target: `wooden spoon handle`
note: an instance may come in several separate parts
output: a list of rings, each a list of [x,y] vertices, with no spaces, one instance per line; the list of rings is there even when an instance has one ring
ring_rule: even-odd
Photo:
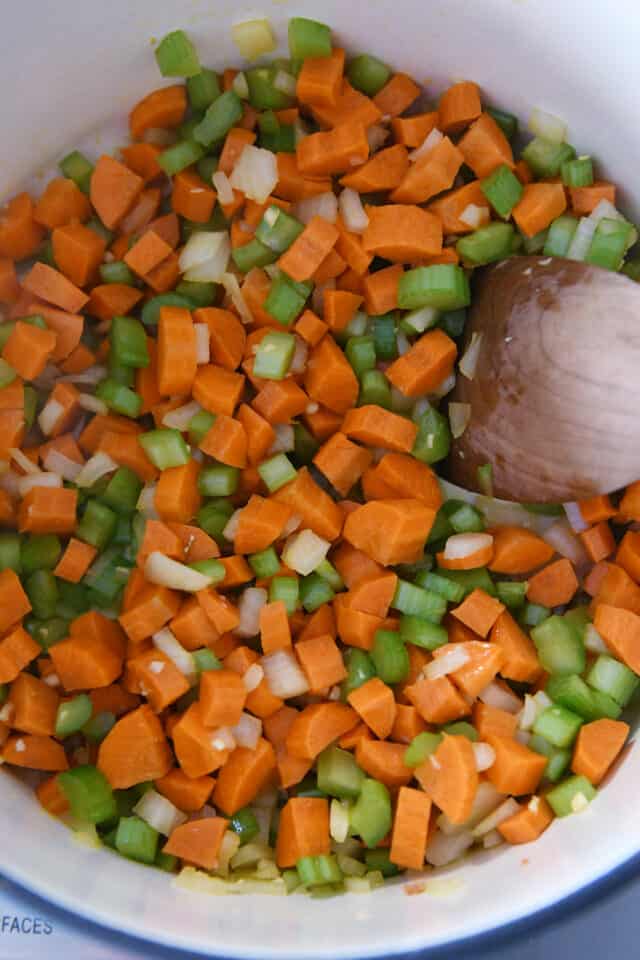
[[[621,275],[567,260],[538,257],[515,257],[485,272],[476,288],[466,336],[482,333],[478,362],[473,381],[459,374],[453,400],[471,405],[471,420],[464,434],[453,444],[449,471],[454,482],[477,490],[477,466],[492,462],[495,495],[508,499],[535,502],[565,502],[617,489],[640,477],[640,286]]]

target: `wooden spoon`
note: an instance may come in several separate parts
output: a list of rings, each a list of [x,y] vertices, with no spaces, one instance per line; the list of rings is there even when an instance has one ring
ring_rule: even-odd
[[[459,373],[451,401],[471,405],[469,423],[463,435],[453,443],[450,459],[450,478],[460,486],[478,490],[477,467],[488,462],[493,465],[493,493],[500,498],[524,502],[561,503],[615,490],[640,478],[640,285],[622,275],[578,262],[541,256],[515,257],[483,271],[476,284],[467,333],[467,345],[475,333],[481,337],[473,380]]]

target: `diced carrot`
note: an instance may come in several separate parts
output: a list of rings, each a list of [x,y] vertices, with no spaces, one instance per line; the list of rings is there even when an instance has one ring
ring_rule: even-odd
[[[143,190],[129,212],[121,222],[119,228],[124,234],[141,235],[150,231],[146,229],[156,216],[162,199],[160,190],[157,186]]]
[[[352,233],[347,230],[340,218],[335,222],[339,232],[339,237],[336,243],[335,250],[345,261],[353,272],[359,276],[363,276],[366,272],[373,258],[371,254],[367,254],[364,250],[362,244],[361,237],[357,234]],[[397,273],[397,268],[392,268]]]
[[[344,536],[352,545],[366,553],[377,562],[386,565],[415,562],[421,554],[435,518],[435,510],[426,506],[418,500],[407,499],[405,500],[382,500],[370,502],[360,507],[347,517],[344,527]]]
[[[218,866],[220,849],[228,824],[228,820],[218,817],[206,817],[189,821],[174,828],[161,851],[165,854],[176,856],[186,862],[207,870],[213,870]]]
[[[277,197],[288,201],[297,202],[312,196],[331,191],[331,180],[324,177],[313,177],[303,174],[300,168],[295,154],[287,153],[277,153],[278,183],[274,191]]]
[[[77,490],[62,488],[53,488],[35,487],[28,492],[21,502],[18,513],[18,526],[21,532],[63,534],[70,534],[74,532],[76,525],[76,514],[78,494]]]
[[[187,464],[166,469],[161,474],[157,484],[154,501],[158,513],[164,520],[182,523],[186,523],[194,517],[200,507],[202,499],[198,489],[198,478],[200,470],[200,464],[194,459],[190,459]]]
[[[284,527],[291,515],[291,510],[283,504],[254,495],[250,499],[239,515],[239,521],[234,540],[235,549],[242,554],[247,554],[259,552],[265,549],[281,536]]]
[[[398,308],[398,283],[404,271],[402,265],[396,264],[366,275],[363,279],[362,288],[365,310],[370,315],[380,315]]]
[[[305,59],[297,79],[296,94],[299,103],[307,105],[334,106],[342,91],[345,56],[345,51],[340,48],[334,48],[329,57],[309,57]]]
[[[183,812],[194,813],[202,809],[209,798],[215,784],[214,778],[208,776],[203,776],[196,778],[188,778],[183,770],[178,767],[174,767],[164,776],[156,780],[154,784],[157,790]]]
[[[102,320],[110,320],[117,315],[129,315],[134,306],[142,299],[142,292],[135,287],[124,284],[102,284],[92,289],[87,309],[92,315]]]
[[[129,114],[129,126],[131,138],[135,140],[140,140],[146,131],[153,128],[160,128],[171,129],[179,126],[183,121],[187,105],[186,89],[184,84],[178,84],[153,91],[136,104]]]
[[[219,774],[212,798],[214,805],[230,816],[241,808],[250,804],[271,779],[276,771],[276,761],[274,749],[266,739],[260,738],[254,750],[240,746],[235,749]]]
[[[219,561],[225,569],[225,576],[220,586],[222,590],[232,589],[248,582],[253,579],[255,575],[251,568],[243,556],[235,555],[236,556],[220,557]]]
[[[243,391],[245,379],[242,375],[212,364],[208,364],[198,368],[193,385],[193,398],[212,413],[232,416]]]
[[[274,601],[264,605],[259,613],[260,640],[262,648],[264,654],[291,647],[291,631],[286,607],[283,601]]]
[[[291,727],[286,742],[288,751],[294,756],[304,759],[313,759],[326,747],[357,724],[357,715],[351,707],[337,702],[328,701],[323,703],[317,703],[306,707],[299,713]]]
[[[323,445],[314,458],[314,464],[322,472],[337,491],[345,496],[358,480],[373,458],[369,451],[351,442],[343,433],[337,432]]]
[[[378,738],[383,740],[390,736],[396,718],[396,704],[392,689],[376,677],[369,680],[350,693],[347,698],[349,703]]]
[[[170,627],[180,644],[190,651],[198,649],[203,646],[212,647],[214,642],[221,636],[209,619],[196,598],[190,597],[184,602],[176,616],[171,620]]]
[[[48,736],[36,735],[18,735],[9,738],[3,748],[3,758],[6,763],[23,768],[45,771],[63,771],[69,768],[63,746]]]
[[[42,262],[36,262],[22,281],[24,289],[45,301],[70,313],[77,313],[87,304],[89,297],[66,277],[57,270]]]
[[[423,869],[430,820],[432,801],[423,791],[403,786],[399,790],[393,825],[389,859],[398,866],[415,870]]]
[[[69,223],[53,230],[52,237],[53,255],[59,270],[77,287],[84,287],[95,279],[99,266],[102,261],[106,246],[105,240],[93,230],[79,223]]]
[[[112,684],[112,685],[90,691],[89,695],[92,702],[94,715],[103,712],[109,712],[118,717],[136,708],[140,703],[139,697],[131,694],[118,684]]]
[[[560,183],[556,184],[548,183],[533,183],[524,187],[524,191],[520,200],[513,209],[512,215],[518,227],[526,236],[531,237],[545,229],[559,216],[563,213],[567,206],[564,186]]]
[[[596,524],[604,520],[608,520],[612,518],[616,515],[616,510],[612,505],[610,497],[606,495],[601,495],[579,501],[578,504],[581,515],[585,523],[592,525]],[[625,496],[631,491],[634,486],[632,483],[627,489]],[[622,507],[623,498],[620,505],[620,513],[624,514]]]
[[[42,781],[36,789],[36,794],[39,802],[46,811],[54,816],[61,816],[69,811],[69,804],[66,795],[60,787],[56,775]]]
[[[597,563],[609,557],[616,550],[616,543],[609,525],[606,521],[601,521],[600,523],[579,534],[581,540],[590,559],[593,563]],[[620,564],[619,554],[619,550],[616,559]]]
[[[319,692],[338,684],[345,679],[347,674],[341,653],[333,637],[328,635],[314,636],[297,642],[295,651],[310,685],[311,692]]]
[[[536,789],[545,770],[547,758],[537,753],[513,738],[491,735],[487,738],[495,753],[495,760],[491,767],[486,771],[486,775],[490,782],[502,793],[518,796],[533,793]]]
[[[377,122],[381,117],[381,111],[371,99],[352,87],[346,78],[343,82],[341,93],[334,105],[324,105],[316,104],[312,105],[312,112],[315,120],[325,127],[334,128],[350,122],[357,124],[362,124],[365,128]]]
[[[361,740],[369,740],[373,739],[373,734],[364,722],[360,722],[351,730],[346,733],[339,739],[338,744],[342,749],[349,750],[355,750]]]
[[[396,141],[406,147],[415,148],[421,146],[434,128],[438,127],[439,119],[438,110],[420,114],[407,117],[401,117],[393,118],[391,122],[391,128]]]
[[[470,167],[478,179],[489,175],[502,163],[512,168],[514,164],[512,149],[506,137],[494,119],[487,113],[483,113],[471,125],[460,140],[458,146],[466,165]]]
[[[56,716],[60,698],[55,690],[40,679],[28,673],[20,673],[10,687],[9,703],[13,711],[11,725],[14,729],[27,733],[44,736],[52,736],[55,730]]]
[[[136,710],[123,716],[110,731],[100,745],[98,752],[97,765],[107,778],[113,789],[125,789],[138,783],[163,777],[172,766],[171,753],[159,720],[148,705],[143,705]]]
[[[616,554],[616,563],[626,571],[636,582],[640,582],[640,533],[632,530],[628,530],[621,541]],[[607,529],[611,535],[608,525]],[[602,556],[597,559],[603,559]]]
[[[41,648],[21,626],[18,625],[0,640],[0,683],[4,684],[13,682],[23,669],[41,653]]]
[[[314,273],[312,279],[316,285],[324,284],[328,281],[336,278],[343,274],[347,268],[346,262],[336,251],[334,247],[327,255]],[[330,290],[326,290],[325,295]]]
[[[279,267],[289,276],[300,283],[311,278],[320,265],[335,245],[339,235],[335,226],[319,216],[313,216],[303,231],[278,261]],[[320,134],[312,136],[324,136]]]
[[[20,285],[18,281],[14,261],[3,256],[0,260],[0,303],[5,304],[10,304],[15,302],[20,296]]]
[[[457,354],[457,348],[453,340],[440,330],[434,330],[426,333],[412,345],[411,349],[392,363],[386,372],[387,378],[406,396],[413,397],[432,392],[451,374]]]
[[[378,446],[401,453],[410,452],[417,436],[417,427],[412,422],[401,416],[376,405],[366,405],[361,407],[349,409],[343,421],[342,428],[344,434],[349,437],[371,446]]]
[[[295,324],[295,332],[312,347],[317,345],[328,330],[328,325],[309,309],[307,308]]]
[[[240,721],[247,696],[247,691],[241,678],[234,671],[227,669],[205,671],[201,676],[199,701],[201,720],[207,727],[234,726]]]
[[[172,252],[171,247],[153,231],[147,231],[132,245],[124,256],[124,261],[134,273],[143,278],[168,257]]]
[[[43,228],[34,218],[34,202],[28,193],[22,192],[15,197],[0,212],[0,256],[6,257],[19,261],[33,255],[41,244],[45,232]]]
[[[365,251],[388,260],[403,263],[439,254],[442,249],[442,225],[437,216],[414,205],[387,204],[383,206],[367,208],[369,222],[363,234],[363,247]]]
[[[431,203],[428,209],[440,219],[445,234],[464,234],[472,232],[474,228],[468,223],[460,218],[470,204],[482,208],[486,208],[489,215],[488,202],[481,189],[479,180],[474,180],[469,183],[450,191]]]
[[[517,726],[517,716],[502,709],[484,703],[478,700],[474,704],[472,714],[473,723],[478,733],[480,740],[484,741],[488,736],[495,735],[505,737],[515,737]]]
[[[584,579],[582,586],[585,593],[592,597],[596,596],[600,589],[601,585],[605,578],[610,564],[605,561],[601,561],[593,566]]]
[[[90,689],[107,686],[114,682],[122,672],[122,655],[115,649],[110,637],[103,635],[73,635],[57,644],[49,650],[57,673],[65,690],[70,691]]]
[[[408,784],[412,778],[414,772],[403,762],[406,749],[405,744],[398,744],[387,741],[372,740],[361,738],[356,747],[356,760],[359,766],[371,777],[392,788],[400,787]]]
[[[347,291],[337,290],[326,290],[324,296],[323,314],[325,322],[331,331],[340,332],[348,326],[362,302],[362,296]]]
[[[172,208],[175,213],[189,220],[199,223],[206,223],[210,220],[216,200],[216,192],[193,170],[187,169],[176,174],[173,180],[173,188],[171,200]]]
[[[505,658],[499,671],[505,678],[517,681],[530,683],[535,681],[540,674],[541,668],[534,644],[518,625],[509,612],[505,610],[498,618],[491,630],[490,641],[502,649]]]
[[[197,373],[196,338],[193,321],[189,311],[180,307],[165,307],[160,308],[158,328],[158,351],[157,355],[158,371],[158,388],[162,396],[190,394]]]
[[[528,583],[527,596],[530,602],[552,607],[569,603],[577,591],[579,584],[571,562],[566,557],[546,566],[531,578]]]
[[[395,73],[380,91],[374,96],[373,101],[384,116],[395,117],[401,114],[417,99],[421,91],[419,86],[405,73]]]
[[[91,202],[103,223],[110,229],[115,228],[127,213],[143,189],[144,183],[142,178],[108,155],[102,155],[97,162],[91,178],[90,193]]]
[[[503,526],[492,529],[494,540],[494,551],[490,566],[492,572],[514,575],[525,574],[550,561],[554,553],[553,548],[538,536],[526,528],[514,526]]]
[[[137,690],[147,699],[155,713],[159,713],[177,700],[189,690],[189,684],[184,674],[180,672],[172,660],[159,650],[152,649],[129,659],[127,663],[125,678],[125,683],[130,690]]]
[[[119,617],[119,621],[131,641],[138,642],[158,631],[171,619],[176,615],[180,605],[180,599],[177,593],[164,587],[149,585],[143,589],[137,597],[133,606]]]
[[[160,147],[150,143],[140,142],[121,148],[121,153],[127,166],[147,183],[159,177],[163,172],[157,160],[158,156],[162,151]],[[178,88],[184,90],[183,86]]]
[[[604,718],[585,724],[581,727],[575,744],[571,765],[572,771],[576,774],[585,776],[592,784],[597,785],[601,782],[622,749],[628,737],[630,729],[626,722]]]
[[[489,595],[483,589],[474,589],[459,606],[452,611],[452,615],[462,622],[481,637],[486,637],[498,619],[505,609],[504,604]]]
[[[451,188],[465,159],[460,147],[453,144],[448,137],[444,137],[439,143],[413,163],[400,184],[389,196],[393,203],[423,203],[440,193]]]
[[[376,631],[382,628],[384,622],[383,618],[356,610],[350,606],[348,594],[338,594],[334,599],[333,604],[336,620],[337,632],[342,642],[346,645],[368,650],[372,649]]]
[[[308,397],[291,377],[281,381],[267,380],[261,388],[252,402],[253,406],[266,421],[273,423],[288,423],[304,411],[308,403]]]
[[[426,731],[427,725],[414,706],[401,703],[396,703],[396,714],[390,737],[394,741],[409,744],[420,733]]]
[[[594,181],[593,185],[581,187],[569,187],[569,193],[570,203],[572,211],[578,216],[589,216],[602,200],[606,200],[615,206],[616,200],[616,188],[614,184],[604,181]]]
[[[281,811],[277,839],[276,860],[280,868],[294,867],[301,857],[328,854],[330,850],[329,817],[329,804],[327,798],[315,797],[291,797]]]
[[[343,518],[339,507],[331,498],[315,481],[307,468],[303,467],[297,473],[296,478],[278,490],[272,496],[276,501],[289,507],[295,514],[299,514],[302,518],[302,527],[307,527],[325,539],[332,541],[338,538],[342,529]]]
[[[85,221],[91,216],[91,206],[88,199],[75,182],[66,178],[61,177],[51,179],[34,208],[33,216],[37,222],[51,230],[72,222]]]
[[[172,731],[174,749],[179,765],[188,778],[198,778],[208,775],[226,764],[231,752],[221,744],[216,745],[214,731],[203,723],[200,711],[200,704],[196,701],[179,718]]]
[[[469,713],[470,707],[447,676],[441,676],[434,679],[419,679],[404,689],[407,697],[427,723],[443,724],[459,719]]]
[[[356,375],[340,349],[332,337],[324,337],[311,352],[308,361],[304,384],[310,398],[337,413],[343,413],[353,406],[357,398],[359,387]]]
[[[478,785],[478,777],[473,749],[470,741],[466,737],[446,735],[434,753],[414,770],[416,778],[428,796],[453,824],[463,823],[470,817]]]
[[[383,574],[383,568],[362,551],[358,550],[344,540],[332,555],[331,560],[345,582],[346,586],[350,590],[362,581]]]
[[[328,131],[315,133],[303,138],[297,146],[296,151],[298,169],[304,177],[316,177],[344,173],[357,164],[366,161],[369,155],[369,146],[364,125],[356,122],[340,124]]]
[[[482,109],[478,85],[472,82],[464,81],[455,84],[446,90],[441,96],[438,107],[438,129],[447,134],[456,134],[462,132],[469,124],[480,116]]]
[[[369,160],[354,171],[343,176],[340,181],[343,186],[353,189],[360,193],[371,193],[392,190],[399,186],[409,170],[409,161],[406,147],[399,143],[393,146],[379,151]],[[405,123],[409,121],[393,121]]]
[[[397,583],[397,575],[391,572],[384,572],[358,581],[357,585],[350,589],[347,597],[350,608],[382,618],[386,617],[391,603],[395,594]]]
[[[616,564],[608,563],[594,598],[595,604],[605,604],[626,609],[640,615],[640,588],[623,568]]]
[[[72,537],[53,572],[58,577],[72,583],[78,583],[82,578],[95,558],[97,551],[94,547]]]
[[[621,660],[635,672],[640,672],[640,616],[628,610],[601,602],[596,599],[594,626],[614,655]]]
[[[210,337],[210,345],[212,360],[220,366],[232,371],[236,369],[241,363],[244,351],[246,339],[246,334],[243,326],[232,311],[211,307],[196,310],[193,315],[195,323],[206,323],[209,329]]]
[[[554,817],[552,809],[544,798],[539,796],[533,796],[528,803],[517,812],[499,824],[497,829],[508,843],[515,844],[532,842],[538,838],[550,824]]]
[[[52,355],[56,344],[56,335],[53,331],[17,320],[2,350],[2,358],[7,361],[24,380],[34,380],[41,374]]]

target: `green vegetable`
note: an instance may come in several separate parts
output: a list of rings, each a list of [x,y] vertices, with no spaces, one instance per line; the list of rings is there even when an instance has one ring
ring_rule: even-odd
[[[163,77],[179,77],[190,78],[200,73],[201,69],[197,53],[188,36],[181,30],[176,30],[166,35],[155,50],[156,61]]]
[[[61,172],[63,176],[73,180],[83,193],[89,194],[91,176],[94,169],[93,165],[81,152],[74,150],[63,158],[59,165]]]
[[[59,537],[53,534],[31,535],[21,544],[20,539],[17,534],[3,534],[4,542],[10,546],[11,555],[7,557],[7,561],[12,558],[20,569],[8,562],[6,566],[11,566],[17,573],[21,572],[26,575],[41,569],[51,570],[55,568],[62,553],[62,546]],[[4,569],[4,562],[0,566]]]
[[[190,450],[178,429],[166,428],[160,428],[139,435],[138,441],[153,464],[161,471],[174,467],[185,465],[190,461]]]
[[[302,578],[300,582],[300,600],[303,607],[307,613],[311,613],[324,604],[329,602],[333,599],[334,591],[328,582],[322,577],[316,573],[313,573],[308,576]]]
[[[295,479],[297,472],[285,454],[281,453],[274,456],[260,464],[257,469],[262,479],[270,493],[274,493],[281,487]]]
[[[317,21],[300,17],[291,17],[288,24],[288,37],[290,54],[293,60],[303,60],[308,57],[329,57],[332,51],[331,42],[331,31],[328,26]]]
[[[259,343],[254,359],[253,372],[255,376],[265,379],[282,380],[288,373],[295,350],[296,342],[295,337],[291,334],[280,332],[269,332]]]
[[[512,252],[515,231],[511,223],[499,223],[495,222],[480,228],[458,240],[456,248],[465,263],[475,266],[491,263],[508,257]]]
[[[159,834],[143,820],[135,816],[121,818],[118,824],[115,840],[115,846],[118,852],[129,859],[148,864],[154,863],[157,853]]]
[[[575,150],[570,144],[552,142],[536,136],[522,151],[522,157],[526,162],[533,173],[537,178],[554,177],[560,174],[563,163],[572,160],[575,156]]]
[[[570,746],[576,736],[583,722],[583,718],[562,706],[556,704],[547,708],[540,713],[534,722],[533,731],[544,738],[553,745],[561,748]]]
[[[90,500],[87,504],[84,514],[76,530],[76,536],[80,539],[93,546],[100,551],[105,548],[113,536],[117,522],[117,515],[108,507],[95,500]]]
[[[581,812],[594,798],[597,792],[590,782],[583,776],[572,776],[546,794],[546,798],[557,817],[563,817],[573,813]]]
[[[549,673],[570,674],[580,674],[584,671],[586,660],[585,649],[576,629],[562,617],[555,615],[548,618],[532,629],[531,635],[537,649],[540,660],[543,666]]]
[[[292,216],[273,204],[265,212],[256,230],[255,237],[268,249],[279,255],[285,252],[304,230],[304,225]]]
[[[438,593],[429,591],[398,578],[395,594],[391,606],[404,614],[437,624],[439,624],[447,609],[447,600]]]
[[[295,321],[302,311],[312,289],[312,283],[296,283],[284,274],[280,273],[272,283],[269,293],[264,303],[264,310],[284,326],[289,326]]]
[[[233,814],[230,820],[230,827],[240,838],[241,845],[248,843],[259,834],[259,825],[254,813],[249,807],[245,807]]]
[[[420,415],[417,421],[418,431],[412,452],[413,456],[423,462],[431,465],[444,459],[448,456],[451,442],[451,434],[448,419],[433,407],[429,407],[429,409]]]
[[[640,682],[640,678],[624,664],[605,654],[598,656],[586,676],[587,683],[596,690],[610,697],[622,707],[627,706]]]
[[[391,405],[391,388],[389,382],[383,372],[379,370],[368,370],[363,372],[360,378],[360,391],[358,401],[358,405],[366,405],[371,404],[378,405],[386,409],[390,409]]]
[[[361,54],[353,59],[350,63],[347,70],[347,76],[352,86],[368,96],[373,97],[385,86],[391,75],[390,69],[379,59],[369,54]]]
[[[269,602],[271,603],[280,600],[284,602],[289,616],[293,614],[298,607],[299,595],[299,589],[298,580],[293,577],[280,577],[274,576],[271,581],[269,588]]]
[[[296,866],[300,882],[307,887],[313,887],[334,883],[338,883],[344,878],[334,855],[323,855],[307,856],[299,859]]]
[[[192,75],[187,79],[187,89],[189,100],[191,107],[194,111],[204,111],[221,95],[221,91],[218,76],[214,71],[207,68],[202,68],[199,72]]]
[[[218,497],[225,497],[230,496],[236,491],[239,481],[240,472],[238,468],[222,464],[216,464],[209,466],[203,467],[198,478],[198,489],[203,496]]]
[[[427,306],[445,310],[453,310],[470,305],[470,292],[467,278],[462,268],[453,264],[438,264],[425,267],[419,267],[405,272],[399,280],[398,293],[398,304],[400,308],[409,310]]]
[[[57,779],[58,784],[67,798],[73,816],[82,822],[96,824],[104,823],[114,818],[117,813],[116,803],[113,792],[104,774],[94,766],[85,765],[76,767],[58,774]]]
[[[186,139],[177,142],[163,151],[157,158],[158,163],[167,175],[172,176],[180,172],[200,160],[204,154],[204,149],[200,142],[196,142],[196,139]],[[202,122],[203,124],[206,119],[206,115]],[[200,129],[201,124],[196,128]]]
[[[360,836],[367,847],[375,847],[389,832],[392,822],[391,804],[389,792],[386,786],[378,781],[367,778],[362,783],[360,793],[351,811],[350,821],[353,832]]]
[[[93,710],[92,700],[85,694],[80,694],[70,700],[61,702],[58,707],[55,726],[55,736],[63,738],[79,731],[90,720]]]
[[[410,744],[405,752],[404,759],[405,764],[410,767],[417,767],[436,751],[443,738],[441,733],[423,732],[414,737]]]
[[[482,191],[500,217],[507,219],[511,216],[512,209],[522,197],[523,187],[515,174],[506,164],[502,164],[491,174],[480,182]]]
[[[345,653],[344,657],[347,670],[347,676],[343,683],[342,690],[344,699],[346,699],[349,693],[358,688],[376,676],[376,669],[370,656],[366,651],[355,648],[349,648]]]
[[[563,183],[569,187],[584,187],[592,185],[594,181],[593,164],[590,156],[582,156],[573,160],[569,160],[564,162],[561,167],[561,174]]]
[[[317,765],[317,782],[319,789],[330,796],[341,798],[357,798],[366,776],[357,764],[354,755],[333,745],[321,753],[318,758]]]
[[[148,366],[150,361],[147,344],[147,338],[145,330],[141,322],[135,318],[122,316],[115,316],[112,321],[110,332],[111,353],[117,363],[136,368],[143,368]]]
[[[104,402],[111,411],[135,419],[139,416],[142,405],[141,397],[128,387],[112,379],[106,379],[101,381],[96,389],[96,396]]]
[[[375,635],[373,647],[370,654],[378,675],[385,683],[392,684],[400,682],[405,679],[409,671],[409,659],[407,651],[399,633],[386,630],[378,630]]]

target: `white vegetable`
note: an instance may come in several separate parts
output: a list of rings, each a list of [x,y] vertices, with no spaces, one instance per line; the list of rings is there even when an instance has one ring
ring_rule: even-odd
[[[437,830],[427,846],[425,858],[428,863],[437,867],[444,866],[458,859],[474,842],[474,835],[469,831],[464,831],[457,834],[449,835]]]
[[[404,321],[410,325],[417,333],[421,333],[432,327],[437,323],[440,313],[436,308],[430,307],[424,307],[411,311],[404,316]]]
[[[308,528],[295,534],[288,539],[282,553],[282,560],[284,564],[301,575],[306,576],[313,572],[326,557],[331,545],[328,541],[320,537]]]
[[[295,217],[304,224],[308,224],[314,216],[319,216],[331,223],[335,223],[338,212],[338,200],[333,192],[327,192],[312,196],[298,202],[295,206]]]
[[[262,721],[258,718],[246,712],[242,712],[240,722],[231,728],[231,732],[237,744],[246,748],[254,750],[262,734]]]
[[[83,393],[78,394],[78,404],[83,409],[97,414],[106,415],[108,412],[108,407],[101,399],[91,394]]]
[[[49,399],[38,416],[37,421],[40,428],[45,435],[51,435],[60,419],[64,414],[64,408],[56,399]]]
[[[159,551],[152,551],[146,559],[144,571],[147,580],[158,585],[189,592],[197,592],[211,585],[213,579],[200,572],[165,555]]]
[[[158,793],[153,789],[146,791],[133,809],[134,813],[154,829],[165,836],[169,836],[175,828],[187,821],[187,816],[170,802],[167,798]]]
[[[398,330],[396,337],[397,348],[399,356],[403,356],[408,353],[411,347],[409,341],[407,337],[402,330]]]
[[[259,621],[260,611],[264,605],[268,602],[268,596],[267,591],[261,588],[250,587],[245,589],[238,604],[238,610],[240,621],[234,632],[238,637],[248,638],[256,636],[259,632]]]
[[[445,544],[444,555],[444,560],[456,560],[465,559],[484,549],[491,547],[494,539],[492,535],[487,533],[463,533],[451,535],[447,540]]]
[[[295,348],[288,372],[292,374],[301,374],[306,370],[309,348],[303,339],[295,334]]]
[[[217,751],[232,750],[236,748],[236,741],[230,727],[220,727],[212,732],[210,739],[211,746]]]
[[[249,324],[253,322],[253,318],[242,293],[236,275],[229,273],[224,273],[219,281],[223,286],[227,295],[238,312],[243,323]]]
[[[467,403],[450,402],[448,406],[449,421],[453,438],[457,439],[463,435],[469,423],[471,416],[471,405]]]
[[[331,800],[330,811],[330,834],[332,839],[337,842],[341,843],[345,841],[348,835],[350,823],[349,815],[350,805],[347,801],[342,801],[336,798]]]
[[[562,556],[570,560],[575,566],[579,567],[587,565],[589,561],[585,550],[581,542],[572,530],[567,521],[561,519],[556,522],[542,534],[543,539],[549,544]]]
[[[453,824],[442,812],[438,817],[436,822],[439,829],[445,834],[452,835],[471,830],[492,811],[496,809],[503,801],[504,797],[489,781],[481,780],[478,785],[474,799],[470,816],[464,824]]]
[[[490,212],[488,207],[469,204],[459,216],[459,220],[468,226],[473,230],[475,230],[482,226],[490,222]]]
[[[585,646],[590,652],[600,654],[608,654],[609,651],[601,636],[592,623],[588,623],[586,628],[585,635]]]
[[[367,128],[366,133],[371,153],[374,153],[382,147],[389,135],[390,131],[384,126],[380,124],[374,124]]]
[[[522,701],[508,688],[499,684],[494,680],[477,696],[481,701],[486,704],[506,711],[513,714],[518,713],[522,707]]]
[[[528,123],[528,129],[535,135],[554,143],[562,143],[566,140],[567,132],[567,125],[564,121],[553,115],[545,112],[538,108],[534,108],[530,115]]]
[[[70,481],[74,481],[80,473],[83,465],[74,460],[70,459],[58,450],[53,447],[49,449],[43,460],[43,466],[46,471],[52,472],[60,475],[65,480]]]
[[[273,83],[274,88],[287,96],[294,97],[296,94],[296,78],[291,74],[282,70],[277,70]]]
[[[192,234],[181,252],[179,260],[179,267],[186,280],[197,282],[215,282],[220,281],[227,268],[231,250],[228,232],[217,232],[199,231]]]
[[[482,845],[484,849],[490,849],[504,843],[504,839],[498,830],[492,830],[485,834],[482,840]]]
[[[252,841],[241,847],[231,860],[231,868],[234,870],[255,865],[261,859],[268,858],[272,853],[271,848],[265,844],[260,842]]]
[[[452,673],[464,666],[470,659],[468,652],[462,648],[462,645],[455,644],[442,655],[435,657],[423,669],[422,676],[427,679],[432,680]]]
[[[278,175],[276,155],[268,150],[246,144],[243,149],[231,175],[230,180],[232,187],[241,191],[250,199],[254,200],[258,203],[264,203],[278,183]]]
[[[242,508],[240,508],[235,510],[229,519],[222,532],[226,540],[233,541],[237,533],[241,512],[242,514]]]
[[[252,60],[256,59],[262,55],[272,52],[276,46],[276,42],[269,19],[254,19],[235,24],[231,28],[232,38],[240,53],[245,59]]]
[[[459,368],[461,373],[470,380],[474,379],[483,339],[483,333],[473,332],[471,340],[459,363]]]
[[[246,75],[243,71],[239,71],[234,78],[232,82],[232,89],[241,100],[249,100],[250,93]]]
[[[232,203],[234,199],[233,189],[226,173],[217,170],[212,177],[212,183],[217,192],[219,201],[222,205],[226,205]]]
[[[284,649],[275,651],[263,657],[261,661],[267,682],[272,693],[276,696],[285,699],[302,695],[309,690],[309,683],[294,654],[288,650]]]
[[[524,699],[524,705],[519,715],[518,724],[519,729],[527,731],[533,727],[538,714],[538,710],[536,702],[530,694],[525,694]]]
[[[369,218],[365,211],[359,194],[354,190],[350,188],[344,188],[340,194],[339,203],[340,212],[346,229],[355,233],[361,233],[365,230],[369,223]]]
[[[436,128],[433,128],[420,146],[409,153],[409,160],[414,162],[424,157],[436,146],[443,140],[443,133]]]
[[[196,360],[198,365],[210,363],[210,338],[209,329],[206,323],[195,323],[194,328],[196,339]]]
[[[429,396],[439,399],[444,397],[450,393],[454,389],[456,382],[456,376],[455,372],[453,372],[445,378],[432,392]]]
[[[137,510],[143,514],[146,519],[151,519],[156,520],[160,518],[155,506],[155,499],[157,483],[149,483],[142,488],[136,506]]]
[[[94,385],[98,383],[107,376],[108,371],[105,367],[97,365],[89,368],[81,372],[65,375],[58,378],[61,382],[73,382],[79,384]]]
[[[589,217],[582,217],[579,222],[568,249],[566,255],[568,259],[579,261],[583,261],[588,253],[597,226],[597,222]]]
[[[177,639],[170,629],[165,627],[152,636],[152,642],[154,647],[166,655],[174,664],[179,671],[191,681],[194,679],[197,673],[194,660],[191,654],[181,646]]]
[[[273,455],[282,452],[286,453],[295,449],[295,438],[294,429],[291,424],[274,424],[273,426],[276,436],[271,446],[268,451],[268,455]]]
[[[235,831],[228,829],[224,833],[218,854],[218,862],[214,872],[219,876],[226,877],[229,875],[230,861],[240,848],[241,841],[239,836]]]
[[[203,409],[195,400],[168,412],[162,419],[162,425],[171,428],[184,432],[188,429],[189,423],[194,416]]]
[[[37,487],[56,488],[61,488],[63,485],[62,477],[58,474],[38,471],[37,473],[24,475],[18,482],[18,490],[21,497],[24,497],[32,489]]]
[[[76,485],[81,488],[93,486],[101,477],[118,469],[118,464],[108,455],[102,452],[98,452],[87,461],[75,478]]]
[[[473,837],[480,838],[485,834],[495,829],[501,823],[519,811],[520,807],[516,800],[510,797],[478,824],[472,831]]]
[[[253,663],[246,671],[242,678],[244,686],[248,693],[250,693],[260,685],[264,677],[264,672],[262,667],[257,663]]]
[[[589,525],[585,522],[581,512],[579,504],[576,502],[568,502],[563,504],[563,507],[568,521],[573,531],[578,534],[588,529]]]
[[[472,746],[475,757],[476,765],[476,769],[480,772],[487,770],[494,764],[496,755],[494,749],[490,744],[482,742],[474,742]]]

